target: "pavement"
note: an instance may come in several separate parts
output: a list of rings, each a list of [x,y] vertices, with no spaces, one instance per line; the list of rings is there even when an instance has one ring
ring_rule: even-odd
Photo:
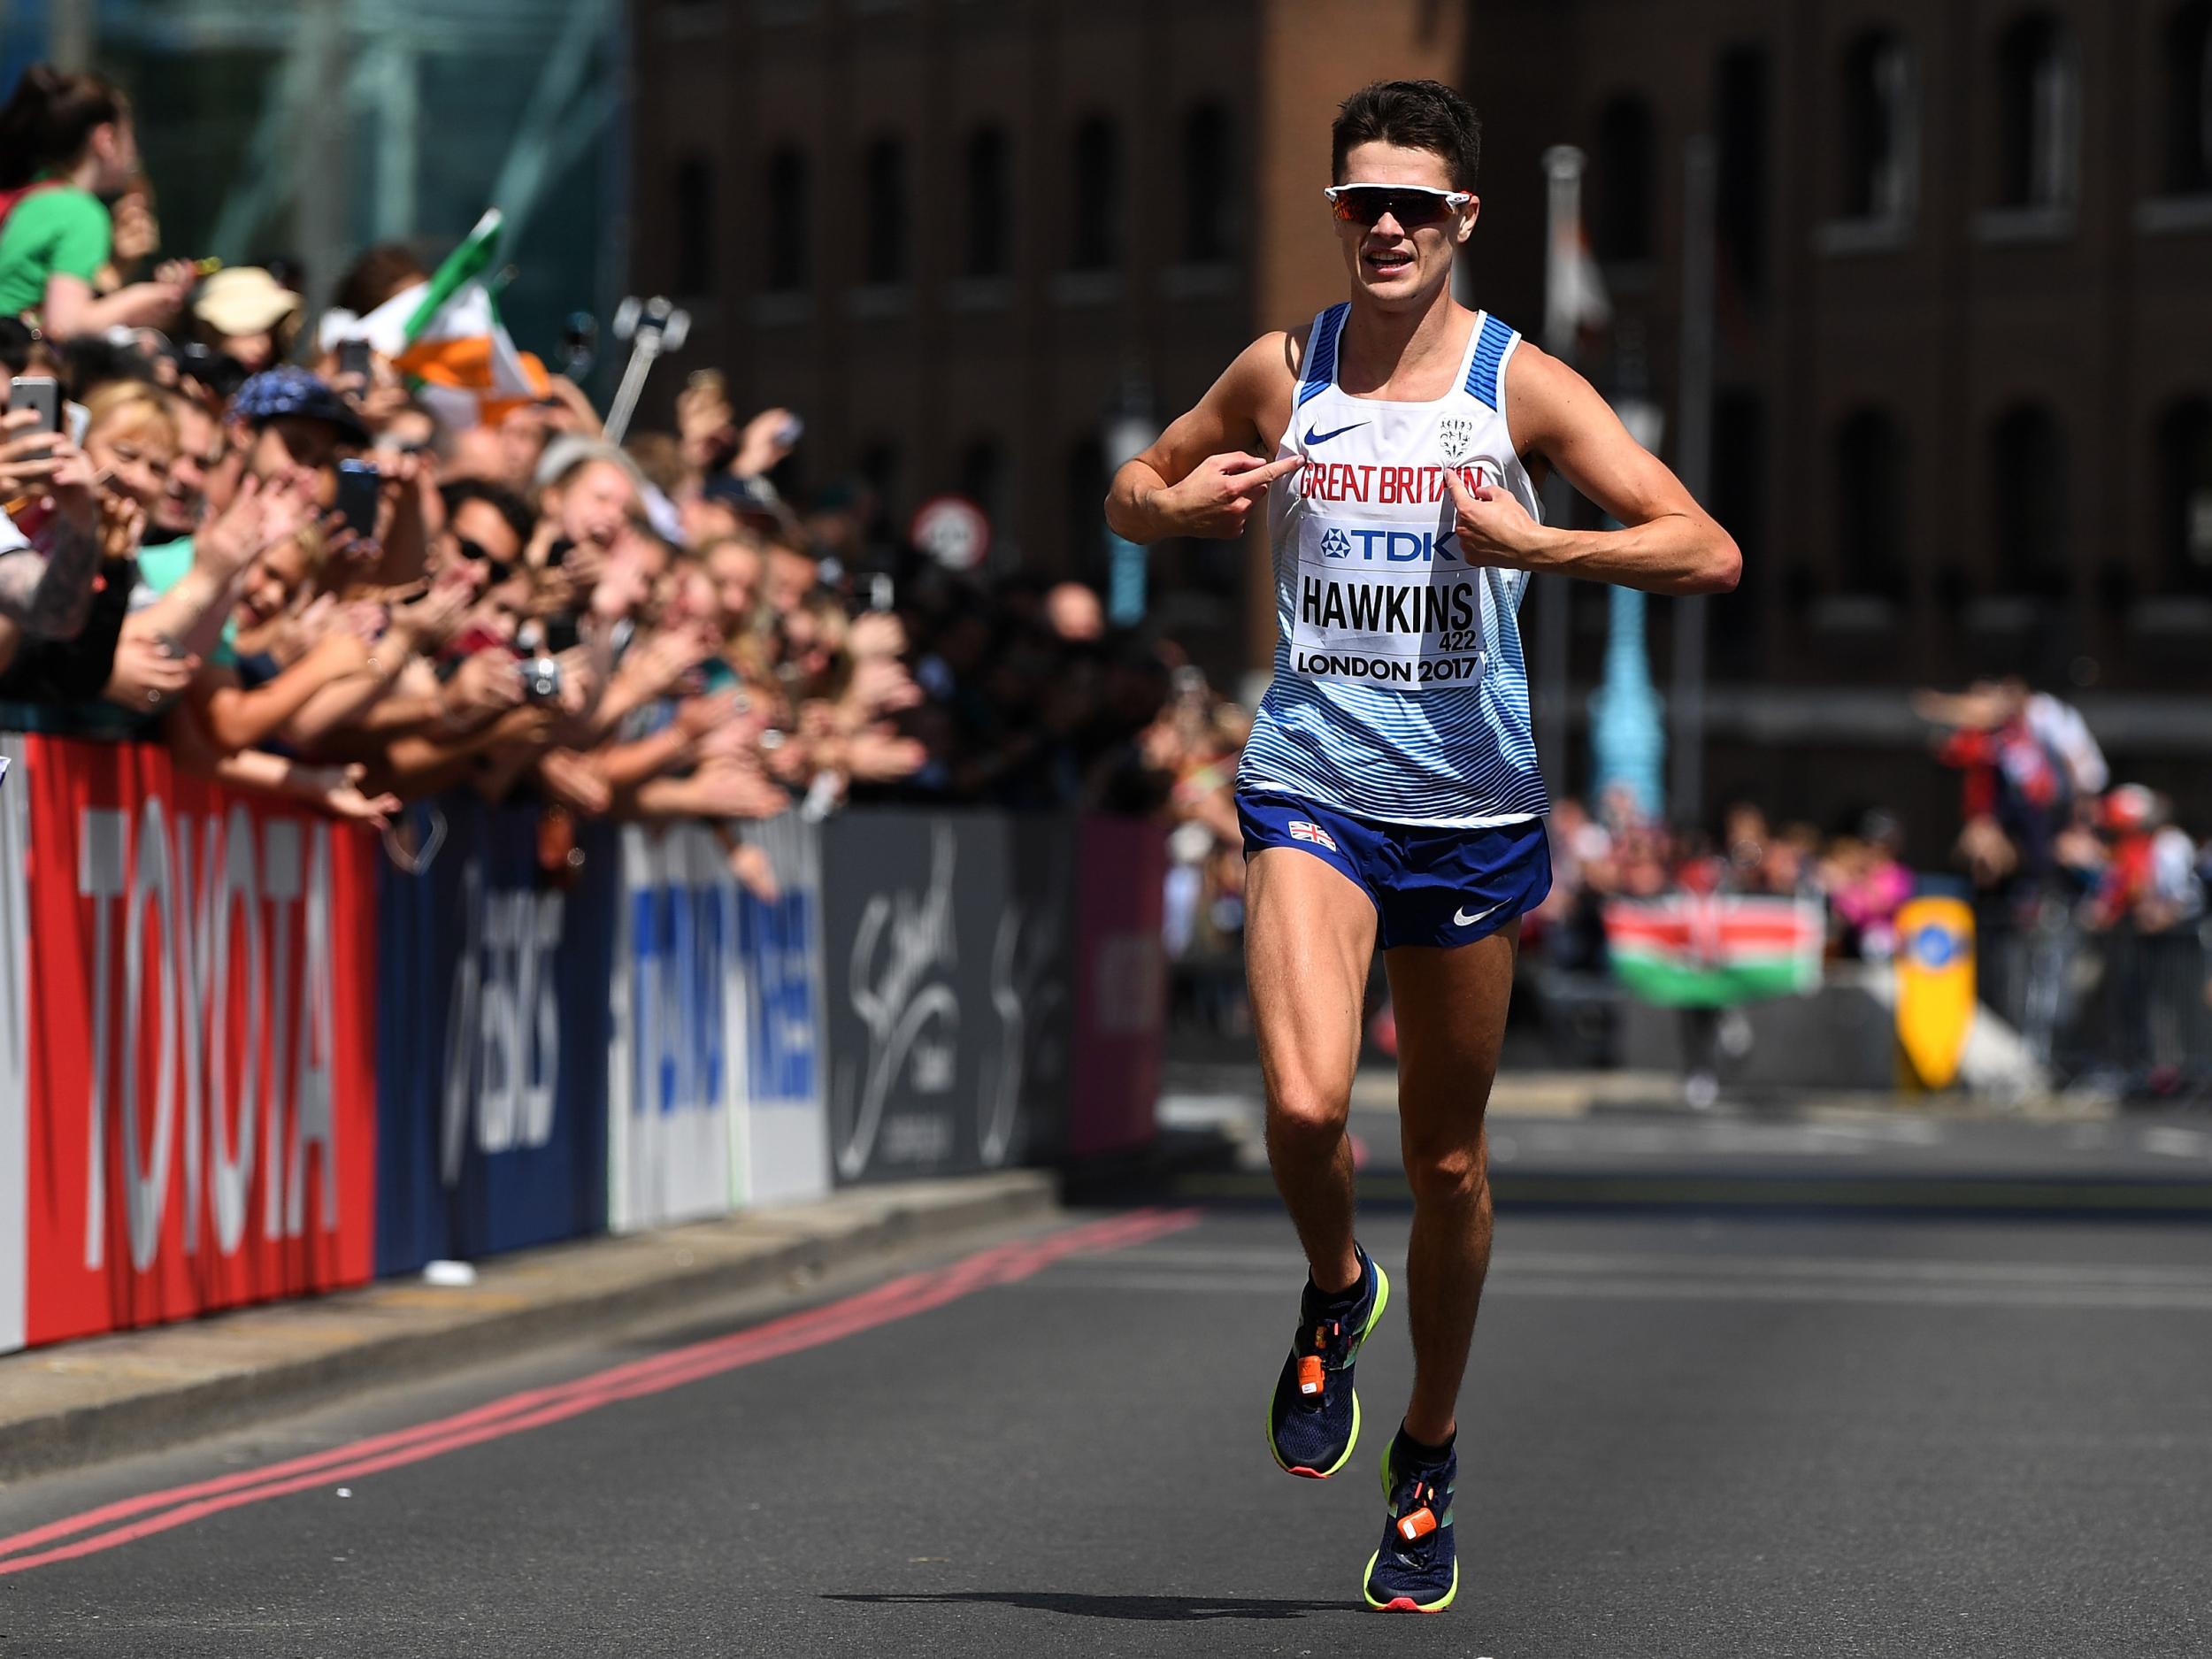
[[[187,1446],[12,1482],[0,1490],[0,1650],[60,1655],[2200,1655],[2212,1648],[2212,1228],[2162,1221],[1532,1210],[1504,1214],[1463,1407],[1459,1603],[1440,1618],[1375,1616],[1358,1605],[1357,1578],[1382,1526],[1375,1462],[1409,1381],[1402,1302],[1395,1299],[1359,1367],[1368,1430],[1347,1471],[1325,1484],[1283,1478],[1264,1448],[1261,1407],[1294,1321],[1300,1261],[1279,1214],[1143,1209],[1034,1217],[830,1271],[803,1292],[761,1286],[746,1305],[575,1340],[457,1373],[399,1380]],[[1403,1263],[1407,1215],[1368,1212],[1362,1239],[1394,1272]]]
[[[2212,1116],[2200,1111],[2117,1111],[2108,1100],[2057,1097],[2002,1110],[1963,1097],[1816,1091],[1729,1098],[1703,1111],[1684,1106],[1677,1080],[1656,1072],[1502,1072],[1488,1107],[1493,1190],[1501,1207],[1597,1205],[1798,1210],[1814,1209],[1959,1213],[2159,1215],[2212,1219]],[[1233,1151],[1176,1179],[1177,1196],[1211,1202],[1273,1202],[1261,1130],[1263,1108],[1249,1065],[1179,1066],[1160,1106],[1161,1121],[1173,1132],[1220,1136]],[[1363,1071],[1353,1090],[1351,1122],[1363,1200],[1402,1203],[1409,1199],[1398,1156],[1394,1074],[1381,1068]]]

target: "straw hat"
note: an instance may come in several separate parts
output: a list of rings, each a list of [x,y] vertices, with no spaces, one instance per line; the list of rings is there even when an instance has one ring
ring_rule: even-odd
[[[217,333],[227,337],[265,333],[301,306],[301,296],[278,284],[266,270],[252,266],[227,267],[210,275],[202,284],[193,307],[196,315]]]

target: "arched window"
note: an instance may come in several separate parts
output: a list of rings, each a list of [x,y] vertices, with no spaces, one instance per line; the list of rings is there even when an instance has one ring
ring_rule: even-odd
[[[870,285],[890,285],[906,281],[909,273],[909,204],[905,144],[897,137],[885,134],[870,142],[864,157],[865,250],[864,277]]]
[[[811,211],[810,167],[806,155],[794,146],[776,149],[768,160],[765,181],[767,227],[763,240],[767,251],[766,286],[771,292],[789,292],[806,288],[811,278]]]
[[[1654,254],[1655,190],[1655,125],[1649,104],[1641,96],[1631,94],[1614,97],[1601,110],[1596,125],[1595,158],[1591,172],[1594,251],[1600,259],[1608,262],[1647,260]]]
[[[1884,30],[1861,35],[1847,51],[1844,61],[1842,211],[1850,218],[1899,220],[1910,217],[1916,202],[1918,137],[1917,66],[1909,43],[1894,32]]]
[[[2212,193],[2212,0],[2187,0],[2173,12],[2167,27],[2163,58],[2168,76],[2165,118],[2164,189],[2177,196]]]
[[[1895,598],[1903,596],[1907,585],[1908,449],[1903,429],[1886,410],[1868,408],[1854,411],[1838,426],[1834,443],[1834,495],[1840,540],[1837,568],[1839,587],[1843,592]]]
[[[2071,588],[2066,441],[2057,419],[2047,406],[2024,403],[2007,411],[1996,420],[1991,434],[1991,508],[1989,517],[1996,538],[1995,564],[2001,588],[2012,592],[2056,598]]]
[[[2200,594],[2212,593],[2212,398],[2193,397],[2172,405],[2160,421],[2158,437],[2161,468],[2161,534],[2168,585],[2176,590]]]
[[[1238,231],[1239,181],[1234,172],[1230,118],[1224,105],[1210,102],[1193,106],[1185,116],[1182,136],[1183,214],[1182,260],[1189,264],[1214,263],[1230,259]]]
[[[1122,177],[1120,141],[1113,122],[1102,116],[1091,116],[1077,126],[1071,140],[1070,213],[1069,268],[1082,272],[1111,271],[1118,266],[1121,257]]]
[[[964,273],[972,278],[988,278],[1006,275],[1010,264],[1011,202],[1009,142],[1002,128],[990,125],[978,129],[970,135],[966,150]]]
[[[2002,33],[1997,46],[1999,199],[2003,206],[2050,209],[2072,206],[2078,194],[2080,115],[2080,81],[2078,50],[2071,31],[2052,14],[2038,12],[2019,19]]]
[[[713,286],[714,220],[711,163],[703,157],[692,156],[680,158],[672,170],[672,188],[673,212],[673,278],[676,292],[689,296],[705,295]]]

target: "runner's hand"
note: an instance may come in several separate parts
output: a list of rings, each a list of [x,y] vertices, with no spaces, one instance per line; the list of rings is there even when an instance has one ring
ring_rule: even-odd
[[[1470,488],[1452,467],[1444,469],[1445,482],[1455,503],[1455,531],[1461,556],[1471,565],[1531,570],[1542,559],[1542,529],[1510,490],[1494,485]]]
[[[1270,485],[1302,466],[1302,457],[1293,456],[1271,463],[1248,453],[1236,452],[1210,457],[1181,481],[1166,490],[1161,502],[1175,522],[1174,534],[1229,540],[1244,534],[1252,509],[1263,499]]]

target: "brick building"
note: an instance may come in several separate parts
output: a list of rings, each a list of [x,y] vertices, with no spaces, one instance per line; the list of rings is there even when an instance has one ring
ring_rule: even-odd
[[[1317,198],[1333,102],[1377,75],[1436,73],[1467,88],[1486,117],[1482,215],[1468,264],[1474,296],[1532,334],[1541,326],[1544,148],[1563,141],[1587,153],[1586,219],[1617,313],[1580,362],[1609,395],[1642,387],[1674,413],[1687,141],[1706,134],[1717,148],[1718,306],[1710,502],[1747,549],[1744,586],[1712,609],[1709,797],[1743,789],[1822,817],[1878,798],[1902,807],[1924,846],[1948,818],[1948,784],[1927,762],[1905,688],[2013,671],[2078,697],[2126,774],[2174,791],[2201,827],[2212,812],[2212,0],[639,0],[635,39],[636,284],[685,296],[696,319],[690,360],[726,365],[741,396],[803,408],[810,478],[866,474],[898,515],[933,489],[961,488],[992,512],[1010,558],[1098,580],[1103,419],[1125,397],[1179,410],[1256,331],[1310,316],[1343,281]],[[1252,549],[1201,543],[1155,551],[1156,612],[1222,671],[1265,660],[1265,574]],[[1576,704],[1597,674],[1604,602],[1594,589],[1573,596],[1570,672]],[[1665,673],[1669,604],[1653,604],[1655,659]]]

